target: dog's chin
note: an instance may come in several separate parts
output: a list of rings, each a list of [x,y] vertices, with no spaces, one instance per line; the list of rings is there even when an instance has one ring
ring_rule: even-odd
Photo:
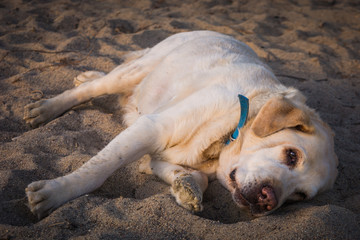
[[[232,197],[234,201],[240,209],[247,211],[251,211],[250,212],[253,217],[259,217],[267,215],[271,213],[279,207],[277,206],[271,210],[267,210],[267,209],[260,206],[260,205],[249,203],[241,193],[241,189],[237,188],[232,192]]]

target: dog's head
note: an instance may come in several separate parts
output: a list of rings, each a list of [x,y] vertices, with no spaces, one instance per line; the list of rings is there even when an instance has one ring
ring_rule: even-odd
[[[288,200],[305,200],[313,197],[318,193],[332,187],[337,175],[337,158],[334,152],[333,133],[329,127],[323,122],[314,111],[305,106],[302,102],[291,100],[285,97],[274,97],[267,101],[261,108],[259,112],[242,130],[238,139],[233,142],[222,151],[219,161],[218,178],[231,192],[234,200],[240,207],[248,207],[255,216],[265,215],[275,210]]]

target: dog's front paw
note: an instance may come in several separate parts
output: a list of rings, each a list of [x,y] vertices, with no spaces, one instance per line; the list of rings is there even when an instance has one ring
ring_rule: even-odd
[[[189,174],[184,174],[176,178],[172,185],[171,190],[172,195],[175,197],[178,204],[192,212],[199,212],[203,210],[202,201],[202,192],[200,187],[193,177]]]
[[[56,117],[55,110],[56,110],[53,105],[53,103],[52,105],[49,99],[47,100],[42,100],[26,105],[24,111],[24,119],[28,125],[34,128],[38,127],[41,124],[49,121]]]
[[[54,210],[61,205],[64,201],[63,199],[65,195],[63,188],[60,182],[55,179],[53,180],[45,180],[34,182],[28,185],[29,186],[25,189],[28,200],[28,206],[33,214],[37,216],[40,219],[50,214]]]

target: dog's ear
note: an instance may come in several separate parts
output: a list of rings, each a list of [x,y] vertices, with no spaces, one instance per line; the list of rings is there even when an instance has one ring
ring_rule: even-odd
[[[283,97],[274,97],[267,102],[260,110],[254,121],[251,126],[251,128],[255,134],[259,137],[265,137],[286,128],[295,128],[295,129],[303,132],[310,133],[314,131],[314,128],[311,124],[309,115],[291,103],[291,101]]]

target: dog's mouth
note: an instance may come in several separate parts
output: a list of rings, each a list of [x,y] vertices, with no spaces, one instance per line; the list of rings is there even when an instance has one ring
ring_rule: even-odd
[[[250,209],[252,215],[256,216],[260,216],[268,214],[274,210],[278,207],[278,200],[275,191],[273,187],[269,185],[262,185],[259,187],[255,187],[250,189],[246,188],[245,189],[235,188],[233,194],[233,200],[241,207],[245,207]]]
[[[242,194],[239,188],[236,188],[233,194],[233,198],[236,203],[242,206],[246,206],[246,207],[250,205],[250,202],[247,200],[246,199]]]

